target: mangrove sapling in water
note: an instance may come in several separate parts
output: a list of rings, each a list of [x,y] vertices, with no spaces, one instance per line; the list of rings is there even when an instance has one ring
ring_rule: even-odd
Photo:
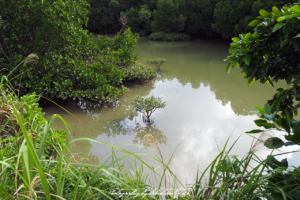
[[[160,71],[160,68],[162,64],[165,64],[163,63],[167,60],[164,58],[156,58],[152,59],[149,59],[147,62],[147,63],[152,64],[156,66],[158,71]]]
[[[161,98],[159,97],[154,97],[152,94],[151,96],[147,98],[143,98],[139,96],[136,97],[132,103],[136,111],[143,113],[143,114],[146,118],[146,121],[149,122],[150,122],[150,117],[153,112],[158,108],[163,108],[166,106],[166,102],[163,102]]]

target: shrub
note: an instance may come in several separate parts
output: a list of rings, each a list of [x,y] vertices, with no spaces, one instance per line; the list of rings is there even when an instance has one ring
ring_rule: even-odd
[[[99,36],[94,42],[93,38],[94,35],[83,29],[82,25],[87,23],[88,4],[86,0],[78,1],[68,1],[68,4],[61,1],[45,1],[34,0],[30,1],[0,1],[0,7],[6,8],[1,11],[2,25],[0,29],[2,37],[0,37],[0,60],[2,68],[8,69],[0,71],[0,74],[7,75],[12,72],[13,77],[23,73],[21,81],[19,77],[10,82],[20,89],[20,94],[33,93],[46,97],[51,97],[56,95],[57,98],[67,99],[67,98],[91,100],[97,102],[117,99],[121,94],[121,90],[111,85],[117,85],[122,83],[122,71],[116,68],[116,65],[120,63],[124,65],[131,63],[137,59],[133,52],[137,43],[138,36],[134,34],[128,29],[122,34],[117,34],[115,38],[110,40],[103,36]],[[39,58],[39,62],[35,64],[32,63],[26,67],[20,66],[17,69],[13,68],[32,52],[35,52]]]
[[[122,69],[124,73],[123,79],[126,81],[139,80],[147,80],[155,77],[156,75],[156,70],[151,67],[144,64],[140,61],[136,61],[134,64],[129,67],[125,67]]]
[[[154,59],[149,59],[147,62],[147,63],[152,64],[156,66],[158,71],[160,71],[160,66],[167,60],[164,58],[156,58]]]
[[[147,122],[150,122],[150,117],[153,112],[157,109],[159,108],[163,108],[166,106],[166,102],[163,102],[161,98],[159,97],[154,97],[152,94],[151,96],[147,98],[143,98],[139,96],[136,97],[132,103],[136,111],[141,112],[146,118]]]
[[[159,32],[155,32],[151,34],[150,33],[149,39],[155,40],[172,41],[182,41],[189,40],[191,37],[190,36],[183,33],[171,33]]]
[[[178,32],[183,30],[185,26],[185,24],[187,17],[184,16],[180,13],[179,2],[171,0],[158,0],[157,6],[157,10],[154,11],[154,21],[152,21],[151,26],[153,32],[159,31],[174,32]]]

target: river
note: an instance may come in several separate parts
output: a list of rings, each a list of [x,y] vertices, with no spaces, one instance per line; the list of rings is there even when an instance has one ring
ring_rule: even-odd
[[[253,121],[259,117],[249,112],[255,110],[254,105],[262,106],[275,94],[276,90],[268,85],[257,82],[248,87],[241,71],[235,68],[228,75],[225,71],[227,63],[223,61],[228,55],[229,42],[220,40],[204,40],[184,42],[158,42],[150,41],[146,38],[140,38],[136,51],[138,58],[144,62],[151,58],[163,57],[167,60],[162,66],[157,78],[141,83],[128,83],[129,91],[113,106],[98,106],[84,102],[79,106],[75,106],[73,102],[60,105],[70,112],[73,116],[55,105],[42,108],[46,115],[59,114],[67,121],[72,129],[73,138],[88,137],[118,146],[135,153],[145,153],[153,156],[157,151],[142,139],[149,133],[154,136],[165,162],[172,158],[169,166],[184,184],[194,184],[197,169],[203,171],[219,153],[230,136],[228,147],[240,136],[241,137],[231,154],[242,155],[249,151],[253,138],[244,132],[257,128]],[[141,114],[136,113],[132,108],[131,103],[136,95],[148,96],[152,94],[161,97],[167,104],[166,108],[156,110],[151,117],[154,123],[146,124],[143,120]],[[110,148],[94,142],[81,141],[76,143],[72,151],[82,157],[87,147],[89,152],[87,159],[89,163],[100,164],[104,161],[100,159]],[[264,159],[269,151],[262,145],[258,145],[257,149],[260,156]],[[287,156],[292,164],[300,165],[293,154]],[[56,118],[54,125],[57,128],[64,128],[63,123]],[[275,87],[285,87],[285,83],[278,83]],[[151,164],[156,165],[153,161],[146,161]],[[258,133],[252,136],[259,137]],[[148,146],[146,149],[142,145]],[[287,150],[296,150],[291,148]]]

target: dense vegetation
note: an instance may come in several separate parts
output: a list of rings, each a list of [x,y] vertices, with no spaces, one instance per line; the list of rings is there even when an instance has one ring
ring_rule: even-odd
[[[135,49],[138,39],[138,35],[131,32],[130,29],[123,29],[112,40],[104,36],[99,36],[94,40],[94,35],[83,29],[82,25],[87,23],[88,5],[87,1],[58,1],[54,0],[48,1],[4,1],[0,1],[2,23],[0,27],[0,61],[3,70],[0,71],[0,76],[11,74],[11,77],[16,77],[10,82],[14,87],[19,90],[20,94],[25,94],[34,92],[38,95],[50,98],[55,96],[62,99],[72,98],[73,99],[85,99],[97,102],[103,102],[112,101],[119,97],[127,89],[121,86],[124,80],[151,78],[155,76],[149,67],[146,66],[138,68],[142,73],[135,73],[135,77],[130,77],[128,72],[124,77],[124,70],[129,71],[134,71],[136,67],[137,56],[133,53]],[[30,62],[25,67],[24,63],[19,65],[31,52],[40,59],[36,62]]]
[[[242,32],[246,32],[250,31],[248,25],[257,15],[260,9],[264,9],[267,11],[271,11],[272,6],[276,6],[281,7],[286,4],[291,4],[292,2],[288,0],[248,0],[244,1],[234,0],[153,0],[149,1],[119,0],[88,0],[90,7],[89,19],[87,29],[93,32],[110,33],[116,33],[121,27],[120,18],[125,16],[128,27],[131,27],[132,31],[141,35],[147,35],[151,34],[151,39],[162,40],[186,40],[191,36],[201,38],[216,38],[214,37],[230,38]]]

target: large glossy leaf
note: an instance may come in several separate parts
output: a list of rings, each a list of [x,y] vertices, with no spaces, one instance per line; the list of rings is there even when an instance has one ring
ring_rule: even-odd
[[[270,137],[272,138],[268,138],[264,143],[265,146],[270,149],[276,149],[281,148],[284,144],[284,143],[280,138],[276,137]]]
[[[256,129],[254,130],[252,130],[245,133],[257,133],[264,132],[264,130]]]
[[[268,17],[268,12],[265,10],[260,10],[259,14],[265,18]]]
[[[277,7],[275,6],[273,7],[272,8],[272,12],[277,15],[280,15],[281,13]]]
[[[247,25],[254,27],[255,26],[256,26],[262,22],[258,19],[256,19],[254,20]]]
[[[273,31],[274,32],[275,32],[280,29],[286,24],[284,23],[278,23],[274,26]]]
[[[254,121],[256,125],[261,127],[262,126],[267,129],[271,128],[275,128],[276,126],[273,124],[269,123],[265,120],[259,119],[255,120]]]
[[[235,42],[239,42],[241,40],[239,39],[241,38],[236,37],[232,38],[232,41]]]
[[[295,5],[291,7],[290,10],[296,12],[300,13],[300,6],[299,5]]]

